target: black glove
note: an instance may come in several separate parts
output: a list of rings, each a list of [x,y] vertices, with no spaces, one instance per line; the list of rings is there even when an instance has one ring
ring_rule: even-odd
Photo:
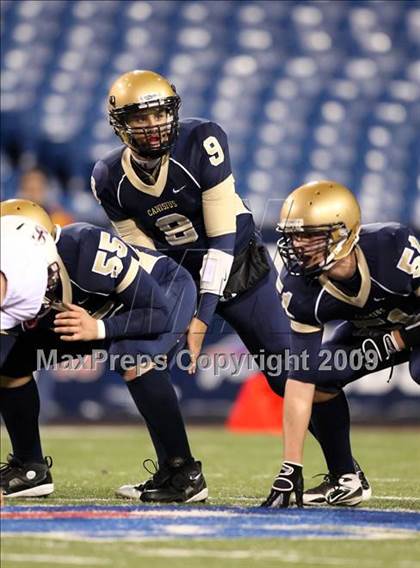
[[[296,503],[298,507],[303,507],[303,469],[302,465],[285,461],[278,475],[273,483],[271,491],[266,500],[261,505],[261,507],[283,508],[287,508],[289,505],[291,494],[295,494]]]
[[[362,342],[362,351],[365,356],[369,351],[375,353],[378,358],[378,362],[384,362],[391,358],[391,356],[400,350],[396,341],[390,332],[380,332],[377,330],[368,331],[368,338]]]
[[[405,345],[408,349],[415,348],[420,346],[420,314],[417,314],[415,321],[401,329],[400,330],[400,335]]]

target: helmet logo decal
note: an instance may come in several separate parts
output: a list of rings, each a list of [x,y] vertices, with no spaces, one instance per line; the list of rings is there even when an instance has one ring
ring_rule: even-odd
[[[46,242],[46,232],[42,227],[38,226],[35,227],[35,232],[33,235],[34,240],[44,243]]]
[[[157,93],[147,93],[147,94],[140,96],[139,99],[142,102],[147,102],[157,100],[155,101],[162,99],[162,96]]]
[[[304,220],[301,218],[298,218],[294,219],[288,219],[284,220],[281,224],[282,228],[296,230],[301,230],[304,225]]]

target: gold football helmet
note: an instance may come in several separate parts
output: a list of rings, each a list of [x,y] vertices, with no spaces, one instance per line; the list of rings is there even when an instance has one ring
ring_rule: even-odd
[[[60,279],[64,290],[63,276],[66,272],[61,259],[58,253],[55,241],[57,234],[57,227],[52,221],[47,212],[39,205],[34,202],[23,199],[10,199],[0,203],[0,217],[11,216],[17,216],[16,228],[19,228],[19,223],[24,226],[28,225],[27,231],[33,234],[32,238],[35,238],[44,244],[45,248],[45,253],[48,264],[48,278],[44,301],[40,311],[35,320],[39,319],[48,313],[56,299],[56,292]],[[25,224],[25,220],[30,221]]]
[[[10,199],[0,203],[0,216],[13,215],[19,215],[28,218],[45,228],[50,235],[55,239],[56,233],[56,227],[47,212],[39,205],[34,202],[24,199]]]
[[[360,208],[357,200],[351,191],[344,186],[334,181],[322,180],[308,183],[294,190],[286,199],[281,210],[280,219],[277,230],[280,234],[278,249],[286,268],[291,274],[312,277],[318,276],[321,272],[329,269],[337,261],[347,256],[358,242],[361,218]]]
[[[145,70],[134,70],[120,76],[113,84],[109,92],[108,103],[108,110],[110,122],[121,141],[140,156],[147,158],[157,158],[167,153],[175,141],[179,130],[179,121],[178,112],[181,102],[174,85],[170,84],[164,77],[154,72]],[[166,113],[166,122],[151,126],[135,126],[135,118],[152,112],[157,114]]]

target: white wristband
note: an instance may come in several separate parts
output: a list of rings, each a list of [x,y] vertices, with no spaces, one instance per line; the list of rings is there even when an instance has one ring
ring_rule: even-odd
[[[104,322],[101,320],[97,320],[97,339],[104,339],[106,336],[106,331]]]
[[[204,256],[202,266],[200,272],[200,293],[211,293],[220,296],[222,295],[228,280],[234,259],[233,255],[217,249],[208,249],[207,253]]]

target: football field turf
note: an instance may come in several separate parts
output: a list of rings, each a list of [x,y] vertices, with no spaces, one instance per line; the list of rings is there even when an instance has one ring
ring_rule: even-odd
[[[419,429],[354,429],[353,450],[372,483],[374,497],[363,508],[347,509],[327,508],[281,511],[262,511],[257,507],[268,491],[280,464],[281,446],[278,436],[233,434],[218,428],[189,428],[194,456],[202,460],[210,495],[206,504],[171,506],[143,506],[113,498],[113,490],[122,484],[144,480],[149,475],[140,468],[140,461],[153,455],[146,431],[141,428],[84,426],[80,427],[43,427],[44,452],[54,458],[53,475],[56,489],[54,494],[46,499],[8,501],[2,512],[2,568],[22,567],[85,566],[192,568],[276,566],[312,567],[333,566],[380,568],[416,568],[420,566],[420,464]],[[308,439],[305,460],[305,487],[317,484],[321,478],[311,479],[313,475],[326,471],[320,453],[313,441]],[[3,460],[10,448],[3,436],[1,454]]]

